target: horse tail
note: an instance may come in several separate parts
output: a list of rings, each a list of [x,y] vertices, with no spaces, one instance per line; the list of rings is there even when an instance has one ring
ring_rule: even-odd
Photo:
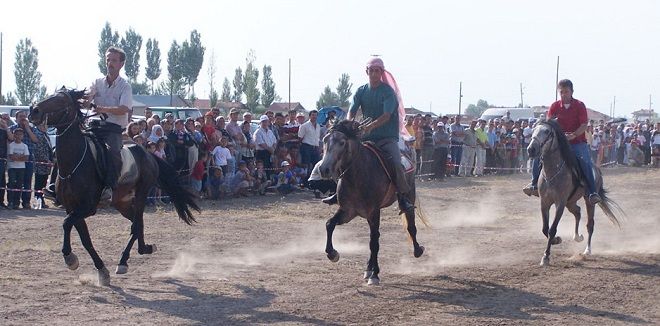
[[[599,196],[601,197],[601,201],[598,205],[613,224],[614,224],[620,228],[621,227],[620,223],[615,214],[614,211],[616,211],[624,215],[625,213],[618,204],[608,197],[607,196],[607,192],[602,186],[599,191]]]
[[[190,207],[200,213],[201,209],[194,200],[195,195],[181,185],[177,176],[177,172],[174,167],[165,161],[152,154],[158,165],[159,170],[158,177],[158,182],[160,186],[170,197],[180,219],[189,225],[196,221],[192,214]]]

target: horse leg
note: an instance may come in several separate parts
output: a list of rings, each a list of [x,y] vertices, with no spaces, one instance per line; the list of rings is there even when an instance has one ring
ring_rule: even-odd
[[[368,279],[368,285],[379,285],[380,280],[378,276],[379,274],[378,256],[379,248],[379,240],[380,234],[379,230],[380,220],[380,210],[377,209],[370,217],[368,220],[370,228],[370,257],[365,274],[371,273]]]
[[[552,245],[556,245],[561,243],[562,241],[561,237],[556,237],[557,227],[559,222],[561,218],[565,207],[565,203],[556,203],[555,206],[556,208],[555,217],[551,226],[548,233],[548,241],[546,249],[540,265],[545,266],[549,264],[550,258],[550,249]]]
[[[542,203],[541,211],[542,215],[542,232],[545,237],[548,238],[549,236],[548,232],[549,228],[549,210],[550,206]]]
[[[110,286],[110,276],[108,271],[105,267],[103,262],[100,257],[97,253],[93,246],[85,220],[82,218],[75,222],[75,225],[82,243],[85,249],[87,250],[91,257],[97,270],[98,276],[98,281],[99,285],[104,286]]]
[[[594,221],[595,206],[588,203],[587,204],[586,206],[587,210],[587,217],[588,215],[587,227],[588,235],[587,246],[583,254],[586,255],[591,255],[591,242],[594,229],[594,227],[595,219]]]
[[[583,241],[583,235],[579,234],[579,224],[581,219],[581,215],[580,208],[577,204],[578,203],[570,203],[572,204],[567,204],[567,209],[574,215],[575,219],[574,237],[574,241],[579,242]]]
[[[332,241],[332,236],[336,225],[341,224],[340,222],[345,218],[346,213],[343,209],[339,208],[336,212],[331,218],[327,220],[326,225],[327,238],[326,247],[325,251],[329,260],[333,262],[337,262],[340,256],[338,252],[333,248]]]
[[[76,255],[72,252],[70,236],[72,229],[74,225],[74,221],[77,217],[71,213],[64,219],[63,226],[64,234],[62,251],[65,263],[70,270],[76,270],[79,266],[79,262]]]
[[[424,252],[424,247],[419,245],[417,241],[416,236],[417,231],[415,223],[415,215],[414,211],[407,211],[405,214],[407,227],[407,231],[413,243],[414,255],[415,258],[419,258]]]
[[[116,269],[116,274],[123,274],[127,273],[128,269],[128,267],[127,262],[130,256],[130,252],[134,243],[137,238],[137,237],[132,231],[128,242],[123,252],[118,265]],[[133,227],[130,228],[133,229]]]

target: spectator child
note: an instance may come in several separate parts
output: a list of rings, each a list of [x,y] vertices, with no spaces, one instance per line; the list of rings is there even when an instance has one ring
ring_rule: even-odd
[[[22,142],[24,134],[23,128],[17,128],[13,130],[14,141],[8,144],[8,165],[7,163],[9,180],[8,187],[8,206],[12,209],[18,209],[21,195],[21,191],[25,169],[25,161],[27,161],[29,157],[29,153],[28,146]]]
[[[254,185],[254,189],[261,195],[265,195],[265,192],[268,187],[272,185],[272,181],[268,179],[267,175],[264,168],[264,163],[260,160],[256,160],[256,167],[253,174]]]
[[[212,154],[214,161],[214,165],[222,169],[223,175],[227,175],[228,169],[228,160],[233,158],[230,151],[227,147],[228,142],[228,138],[223,136],[220,141],[219,145],[215,147],[211,154]]]
[[[166,151],[165,153],[166,142],[165,138],[160,138],[156,143],[156,149],[154,153],[155,155],[161,159],[166,160]]]
[[[241,160],[238,165],[238,169],[231,179],[230,185],[230,189],[233,195],[237,197],[239,196],[246,197],[248,193],[252,179],[250,172],[247,167],[247,163],[243,160]]]
[[[193,190],[199,195],[201,196],[202,192],[202,182],[204,178],[205,170],[205,163],[207,159],[208,155],[206,152],[201,152],[199,155],[199,159],[194,165],[191,176],[191,181]]]
[[[225,179],[221,168],[217,167],[212,167],[210,170],[209,183],[207,191],[208,191],[207,197],[217,201],[225,191],[224,179]]]
[[[137,135],[133,137],[133,141],[137,144],[144,147],[145,145],[145,140],[142,136],[142,135],[137,134],[139,135]]]
[[[283,161],[281,164],[282,171],[278,174],[277,181],[278,179],[277,188],[278,192],[282,195],[287,195],[295,190],[294,185],[296,184],[296,180],[293,173],[290,169],[290,165],[288,161]]]

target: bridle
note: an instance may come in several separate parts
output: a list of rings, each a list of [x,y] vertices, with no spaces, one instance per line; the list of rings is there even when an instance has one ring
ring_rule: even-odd
[[[551,145],[554,145],[556,136],[555,131],[551,128],[549,128],[549,134],[547,138],[540,144],[539,148],[540,154],[539,159],[543,162],[543,149],[547,143],[551,141]],[[557,166],[558,170],[549,178],[546,177],[544,169],[542,171],[542,175],[545,181],[549,184],[558,176],[563,169],[566,162],[562,157],[561,164]],[[559,150],[559,147],[555,146],[555,148],[550,151],[546,154],[555,152]],[[538,138],[535,136],[533,136],[532,139],[538,142]]]
[[[338,179],[344,176],[347,171],[349,170],[352,165],[353,159],[352,155],[348,155],[349,151],[348,152],[347,149],[340,160],[339,170],[339,174]],[[347,140],[347,144],[348,146],[348,141],[350,141],[349,137],[344,133],[338,130],[331,130],[328,136],[332,137],[333,134],[336,133],[342,134]],[[346,156],[348,156],[348,159],[342,159]]]

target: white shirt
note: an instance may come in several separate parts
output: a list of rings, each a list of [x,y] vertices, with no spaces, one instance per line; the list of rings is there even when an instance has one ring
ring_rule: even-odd
[[[115,80],[112,85],[108,84],[106,77],[96,79],[90,88],[90,91],[94,94],[93,101],[97,106],[125,106],[132,110],[132,90],[130,84],[119,75]],[[119,125],[123,128],[127,127],[129,114],[127,113],[122,115],[108,114],[107,122],[110,122]]]
[[[255,141],[256,146],[256,150],[263,150],[265,149],[258,145],[264,144],[270,148],[274,147],[277,141],[273,132],[269,129],[264,129],[260,126],[254,133],[253,137]]]
[[[309,145],[314,146],[319,146],[320,142],[320,135],[321,129],[318,123],[312,125],[311,121],[307,121],[300,126],[298,133],[298,137],[301,138],[302,142]]]
[[[215,164],[217,166],[226,166],[227,164],[227,160],[232,158],[232,156],[230,152],[227,148],[219,146],[216,146],[211,154],[213,155]]]
[[[10,142],[8,145],[8,157],[13,154],[29,155],[29,151],[27,146],[24,142],[19,144],[15,142]],[[25,161],[13,161],[9,158],[7,165],[7,169],[18,169],[25,168]]]

